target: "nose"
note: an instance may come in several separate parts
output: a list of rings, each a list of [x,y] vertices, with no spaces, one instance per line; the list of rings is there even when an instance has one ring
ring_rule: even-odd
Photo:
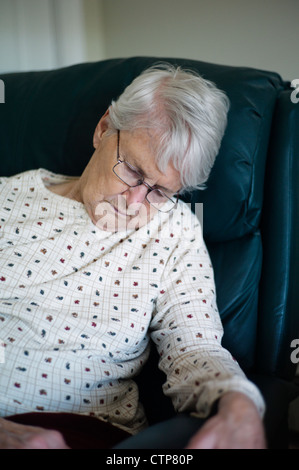
[[[126,196],[127,206],[131,205],[132,204],[142,204],[145,200],[146,196],[148,192],[148,188],[144,185],[142,184],[140,185],[135,187],[131,187],[124,193]]]

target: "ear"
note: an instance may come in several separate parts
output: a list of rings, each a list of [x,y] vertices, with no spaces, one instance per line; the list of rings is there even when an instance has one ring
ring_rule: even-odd
[[[108,128],[108,121],[107,117],[109,114],[109,108],[104,115],[102,117],[98,123],[95,130],[93,137],[93,144],[94,148],[97,148],[99,144],[102,139],[103,135],[106,131]]]

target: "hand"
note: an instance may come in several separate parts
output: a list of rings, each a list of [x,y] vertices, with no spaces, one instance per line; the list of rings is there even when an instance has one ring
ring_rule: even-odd
[[[189,449],[266,449],[266,441],[262,421],[255,405],[246,395],[238,392],[227,392],[219,401],[218,411],[217,415],[211,417],[191,439],[186,448]]]
[[[58,431],[48,430],[42,428],[18,424],[4,419],[0,417],[0,449],[66,449],[70,448],[66,444],[62,436]]]

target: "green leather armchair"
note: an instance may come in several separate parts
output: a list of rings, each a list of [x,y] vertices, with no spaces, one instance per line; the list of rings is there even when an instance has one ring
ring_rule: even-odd
[[[223,343],[232,353],[249,377],[256,382],[264,395],[267,405],[265,420],[269,447],[282,448],[287,446],[287,421],[288,405],[299,393],[294,383],[296,364],[291,361],[291,341],[299,337],[299,191],[299,105],[291,101],[290,83],[283,81],[278,74],[244,67],[233,67],[180,59],[164,59],[152,57],[135,57],[82,64],[51,71],[16,73],[1,76],[5,86],[5,103],[0,105],[0,175],[5,176],[40,167],[56,172],[71,175],[80,175],[92,153],[92,135],[98,120],[108,107],[112,98],[116,98],[133,78],[149,65],[163,61],[174,63],[197,71],[226,92],[231,102],[227,129],[206,190],[194,192],[185,198],[195,210],[197,202],[203,203],[203,226],[204,236],[214,266],[218,304],[224,327]],[[172,412],[160,394],[163,377],[156,372],[157,391],[153,393],[153,376],[145,369],[138,378],[141,394],[150,421],[154,423],[163,408],[165,416]],[[156,366],[156,358],[154,352],[146,368]]]

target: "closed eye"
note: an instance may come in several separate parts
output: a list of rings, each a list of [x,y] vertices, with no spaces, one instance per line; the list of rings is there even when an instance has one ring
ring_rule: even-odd
[[[124,161],[124,169],[127,175],[132,181],[133,178],[134,182],[136,179],[136,185],[140,185],[143,183],[144,179],[143,177],[138,170],[131,166],[128,162]]]

